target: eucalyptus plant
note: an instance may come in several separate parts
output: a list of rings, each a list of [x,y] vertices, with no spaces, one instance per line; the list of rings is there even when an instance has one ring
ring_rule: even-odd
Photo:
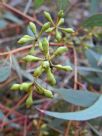
[[[50,39],[57,43],[63,41],[64,41],[63,35],[66,34],[72,35],[70,34],[74,33],[74,30],[71,28],[64,28],[63,29],[62,24],[64,24],[64,17],[63,19],[64,14],[62,10],[61,9],[58,13],[57,17],[56,22],[54,22],[49,12],[44,11],[44,15],[48,22],[47,22],[41,27],[40,31],[38,31],[36,25],[32,22],[29,23],[28,27],[33,34],[33,36],[28,35],[24,35],[18,42],[20,44],[24,44],[29,42],[32,43],[32,48],[31,48],[26,56],[21,59],[26,63],[34,63],[39,62],[39,66],[38,67],[34,69],[33,75],[35,79],[40,78],[43,73],[46,73],[47,82],[51,85],[53,86],[56,85],[56,78],[54,74],[54,69],[67,71],[71,71],[73,67],[69,66],[64,66],[60,64],[57,64],[57,65],[52,62],[54,62],[53,60],[57,57],[63,55],[63,53],[67,52],[68,51],[68,47],[67,46],[63,46],[59,47],[55,50],[53,49],[54,50],[53,53],[51,51],[49,46],[50,44]],[[33,82],[24,82],[20,84],[13,84],[11,88],[11,90],[15,90],[13,91],[19,90],[28,93],[28,98],[26,99],[26,103],[27,107],[30,107],[33,103],[33,95],[34,91],[40,95],[42,95],[49,98],[53,98],[53,93],[49,90],[45,88],[38,83],[34,80]],[[43,57],[39,57],[35,56],[34,55],[37,49],[38,50],[41,52],[42,56]],[[45,35],[47,36],[42,36]]]

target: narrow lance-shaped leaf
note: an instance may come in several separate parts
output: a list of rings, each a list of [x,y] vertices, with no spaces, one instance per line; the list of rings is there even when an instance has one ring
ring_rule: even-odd
[[[84,27],[91,27],[100,26],[101,28],[102,24],[102,14],[98,14],[94,15],[85,20],[81,25]]]
[[[101,107],[102,103],[102,94],[97,101],[91,106],[88,108],[84,110],[73,112],[64,112],[66,113],[58,112],[54,112],[46,111],[38,109],[40,111],[50,116],[61,119],[66,120],[72,120],[83,121],[93,119],[99,117],[101,117],[102,115],[102,105]]]
[[[88,107],[94,104],[98,99],[100,95],[98,93],[94,93],[86,90],[78,90],[68,89],[62,88],[60,89],[53,89],[53,91],[59,94],[60,96],[61,94],[62,99],[64,99],[66,101],[75,105],[78,105],[84,107]],[[87,98],[87,102],[86,100]]]

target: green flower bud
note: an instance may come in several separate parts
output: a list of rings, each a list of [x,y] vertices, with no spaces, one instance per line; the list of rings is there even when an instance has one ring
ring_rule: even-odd
[[[44,69],[48,69],[49,65],[49,61],[44,61],[42,62],[42,66]]]
[[[44,55],[47,55],[49,51],[49,43],[47,39],[45,37],[42,42],[43,51]]]
[[[48,82],[52,85],[55,85],[56,84],[56,80],[52,72],[51,73],[51,68],[48,68],[47,73],[47,78]]]
[[[48,90],[37,84],[36,86],[36,90],[35,90],[38,94],[43,95],[49,98],[53,98],[53,96],[52,92]]]
[[[34,77],[39,77],[44,71],[44,69],[41,65],[35,69],[34,73]]]
[[[35,88],[36,93],[40,94],[41,96],[44,92],[44,88],[41,86],[37,84],[36,85],[36,90]]]
[[[33,103],[32,92],[33,91],[31,91],[27,99],[26,100],[26,104],[27,108],[31,107]]]
[[[41,32],[43,32],[47,30],[50,26],[50,22],[45,23],[42,27]]]
[[[52,32],[54,29],[54,27],[50,27],[52,28],[49,28],[45,31],[48,33]]]
[[[32,85],[32,83],[30,82],[27,82],[20,84],[20,91],[28,91],[29,89]]]
[[[60,33],[57,29],[56,31],[56,35],[54,36],[56,36],[56,40],[59,41],[63,38],[62,37],[61,31]]]
[[[48,97],[49,98],[53,98],[53,96],[52,92],[46,89],[44,91],[44,96]]]
[[[34,23],[30,22],[29,25],[29,27],[34,34],[36,33],[36,27]]]
[[[11,88],[11,90],[15,91],[20,89],[20,84],[13,84]]]
[[[58,13],[58,17],[61,18],[65,15],[64,14],[63,10],[60,10]]]
[[[72,69],[72,67],[70,66],[63,66],[59,64],[54,66],[57,68],[57,69],[67,71],[71,71]]]
[[[58,56],[62,54],[63,54],[63,53],[68,51],[68,48],[66,47],[61,47],[57,48],[58,49],[54,52],[54,56]]]
[[[60,18],[60,19],[57,25],[59,26],[60,25],[64,23],[64,18]]]
[[[41,58],[30,55],[28,55],[24,57],[23,60],[27,62],[34,62],[42,60]]]
[[[75,31],[71,28],[60,28],[62,31],[70,33],[73,33]]]
[[[38,45],[41,51],[43,51],[42,42],[40,40]]]
[[[24,44],[28,42],[33,40],[33,37],[32,37],[28,35],[24,35],[18,42],[20,44]]]
[[[50,13],[45,11],[44,14],[46,18],[49,22],[53,23],[52,17],[51,17]]]

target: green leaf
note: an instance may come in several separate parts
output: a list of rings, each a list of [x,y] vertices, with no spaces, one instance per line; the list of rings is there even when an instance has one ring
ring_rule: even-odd
[[[94,15],[85,20],[81,25],[84,27],[93,27],[97,26],[101,27],[102,25],[102,14],[98,14]]]
[[[89,49],[87,50],[86,50],[85,54],[89,62],[89,65],[90,63],[92,67],[97,67],[97,62],[99,59],[101,55],[96,52],[92,51],[94,50]]]
[[[5,81],[6,80],[7,80],[11,73],[11,69],[9,65],[5,65],[1,67],[0,68],[0,83]]]
[[[99,94],[90,92],[86,90],[79,90],[67,89],[61,88],[63,89],[55,89],[54,91],[61,95],[64,100],[73,104],[85,107],[89,107],[91,105],[99,98]]]
[[[10,56],[12,57],[12,61],[14,68],[15,66],[15,71],[17,74],[20,80],[22,80],[21,69],[19,64],[15,56],[14,55]]]
[[[99,4],[100,0],[90,0],[90,11],[91,15],[94,14],[96,14],[98,10],[99,6]]]
[[[1,19],[0,20],[0,29],[4,29],[5,28],[7,24],[5,20]]]
[[[66,120],[76,120],[81,121],[93,119],[99,117],[101,117],[102,115],[102,105],[101,107],[102,103],[102,94],[97,101],[91,106],[90,107],[80,111],[72,112],[67,112],[63,113],[61,112],[54,112],[46,111],[39,109],[38,110],[50,116],[61,119]]]
[[[70,0],[58,0],[58,6],[60,10],[64,10],[68,7],[69,1]]]
[[[9,123],[10,121],[4,114],[1,110],[0,112],[0,120],[4,122],[5,123]],[[20,129],[20,125],[15,123],[10,123],[9,126],[17,129]],[[5,117],[5,121],[4,119]]]
[[[95,74],[95,76],[93,75],[91,76],[85,77],[86,81],[88,81],[88,82],[93,84],[96,85],[101,85],[102,83],[102,82],[101,78],[96,76]]]
[[[10,12],[6,12],[3,16],[4,18],[9,20],[13,22],[18,24],[22,24],[23,22],[18,18]]]
[[[34,0],[34,7],[37,8],[41,6],[44,2],[44,0]]]
[[[82,73],[82,71],[91,72],[102,73],[102,70],[98,68],[88,67],[79,66],[77,67],[79,71],[80,74],[80,70]]]

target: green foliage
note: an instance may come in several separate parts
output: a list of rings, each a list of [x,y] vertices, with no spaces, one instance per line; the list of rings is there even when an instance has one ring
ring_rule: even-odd
[[[91,15],[93,15],[97,13],[98,12],[99,4],[100,1],[98,0],[90,0],[90,11]]]
[[[66,111],[66,113],[54,112],[45,111],[41,110],[41,112],[45,112],[44,113],[53,117],[60,118],[58,119],[71,120],[75,120],[82,121],[91,119],[95,118],[100,117],[102,116],[102,105],[101,107],[102,99],[102,94],[97,101],[91,106],[88,108],[87,109],[75,112],[71,112],[67,113]]]
[[[61,10],[65,10],[67,7],[69,3],[69,0],[58,0],[58,6],[60,10],[63,9]]]
[[[44,0],[34,0],[34,7],[37,8],[41,6],[44,2]]]
[[[44,13],[44,14],[46,18],[49,22],[46,22],[41,28],[39,32],[37,30],[36,25],[32,22],[29,23],[29,28],[33,34],[32,36],[28,35],[24,35],[18,42],[20,44],[25,44],[29,42],[32,42],[32,47],[28,54],[24,57],[21,59],[26,63],[30,63],[39,62],[39,66],[36,68],[35,68],[33,76],[37,79],[38,78],[45,72],[46,74],[47,80],[50,85],[55,85],[56,83],[56,79],[54,73],[53,68],[60,70],[68,71],[72,70],[71,66],[63,66],[59,64],[58,65],[54,65],[52,60],[57,56],[59,56],[68,51],[68,48],[64,46],[65,47],[60,47],[56,49],[53,53],[50,53],[49,45],[50,43],[47,36],[42,38],[43,33],[47,33],[46,32],[50,34],[52,31],[54,34],[55,40],[57,40],[57,42],[61,41],[63,37],[61,36],[64,29],[64,33],[71,35],[75,31],[71,28],[63,28],[59,26],[63,23],[64,23],[63,12],[64,11],[60,11],[57,16],[58,20],[54,23],[50,14],[51,13],[45,12]],[[26,101],[27,108],[28,107],[30,107],[33,103],[33,93],[34,91],[39,94],[49,98],[53,98],[53,96],[52,92],[47,89],[46,89],[40,85],[34,80],[35,81],[29,82],[24,82],[20,84],[14,84],[10,89],[15,91],[18,90],[23,91],[28,93],[28,97]],[[42,58],[34,56],[33,54],[35,53],[36,49],[36,47],[40,47],[38,49],[42,54]],[[49,30],[50,28],[50,32]]]
[[[101,84],[101,82],[96,82],[97,79],[102,81],[102,70],[101,66],[98,66],[99,62],[99,58],[101,59],[102,55],[99,54],[99,52],[96,52],[87,46],[87,50],[86,47],[86,43],[82,44],[85,39],[87,41],[89,37],[88,36],[92,36],[92,33],[87,33],[88,35],[87,37],[78,37],[76,36],[76,32],[71,28],[65,28],[60,25],[64,24],[63,12],[64,11],[60,10],[57,16],[56,23],[51,17],[50,13],[46,12],[44,12],[45,18],[50,22],[46,22],[41,28],[38,32],[37,29],[36,25],[32,22],[29,23],[29,28],[32,32],[33,34],[32,36],[28,35],[23,36],[19,41],[20,44],[24,44],[28,42],[32,42],[32,47],[28,54],[24,57],[23,58],[24,63],[33,63],[38,62],[38,66],[34,69],[33,74],[34,77],[22,74],[25,76],[29,76],[27,77],[32,81],[30,82],[24,82],[20,84],[15,84],[10,88],[15,91],[18,90],[22,91],[28,94],[28,98],[26,100],[26,105],[28,108],[31,107],[34,102],[33,97],[33,93],[35,92],[38,94],[48,98],[53,98],[54,96],[51,90],[53,90],[54,93],[58,93],[64,100],[73,104],[85,107],[89,107],[85,109],[77,112],[64,112],[66,113],[58,112],[53,112],[37,109],[44,113],[53,117],[66,120],[78,120],[82,121],[91,119],[102,116],[102,109],[101,105],[102,101],[102,96],[96,93],[94,93],[90,92],[85,89],[77,90],[77,88],[71,89],[56,89],[51,86],[55,86],[57,82],[55,74],[55,70],[71,71],[74,69],[76,73],[76,68],[81,80],[82,76],[87,82],[92,84],[96,83],[97,84]],[[66,66],[64,66],[60,64],[56,64],[54,61],[56,57],[59,57],[65,53],[68,52],[68,47],[69,47],[80,54],[81,50],[83,53],[88,61],[84,64],[90,65],[88,67],[86,66],[74,66],[70,61],[70,66],[68,60],[66,60],[66,64],[69,64]],[[85,27],[88,27],[101,26],[102,20],[102,16],[101,14],[99,15],[95,15],[89,18],[85,21],[81,24]],[[43,85],[38,82],[39,78],[43,75],[43,72],[46,77],[46,79],[47,85],[49,89],[46,89]],[[52,41],[56,44],[63,43],[63,47],[54,48],[50,48],[49,45],[50,45]],[[41,56],[39,57],[36,56],[35,51],[40,51]],[[77,84],[76,80],[75,82],[74,80],[75,84]],[[33,50],[33,52],[30,51]]]
[[[98,14],[94,15],[85,20],[82,24],[83,27],[91,27],[100,26],[101,28],[102,24],[102,14]]]
[[[7,80],[10,75],[11,71],[11,69],[9,65],[4,65],[0,67],[0,82],[5,82],[3,81]]]

